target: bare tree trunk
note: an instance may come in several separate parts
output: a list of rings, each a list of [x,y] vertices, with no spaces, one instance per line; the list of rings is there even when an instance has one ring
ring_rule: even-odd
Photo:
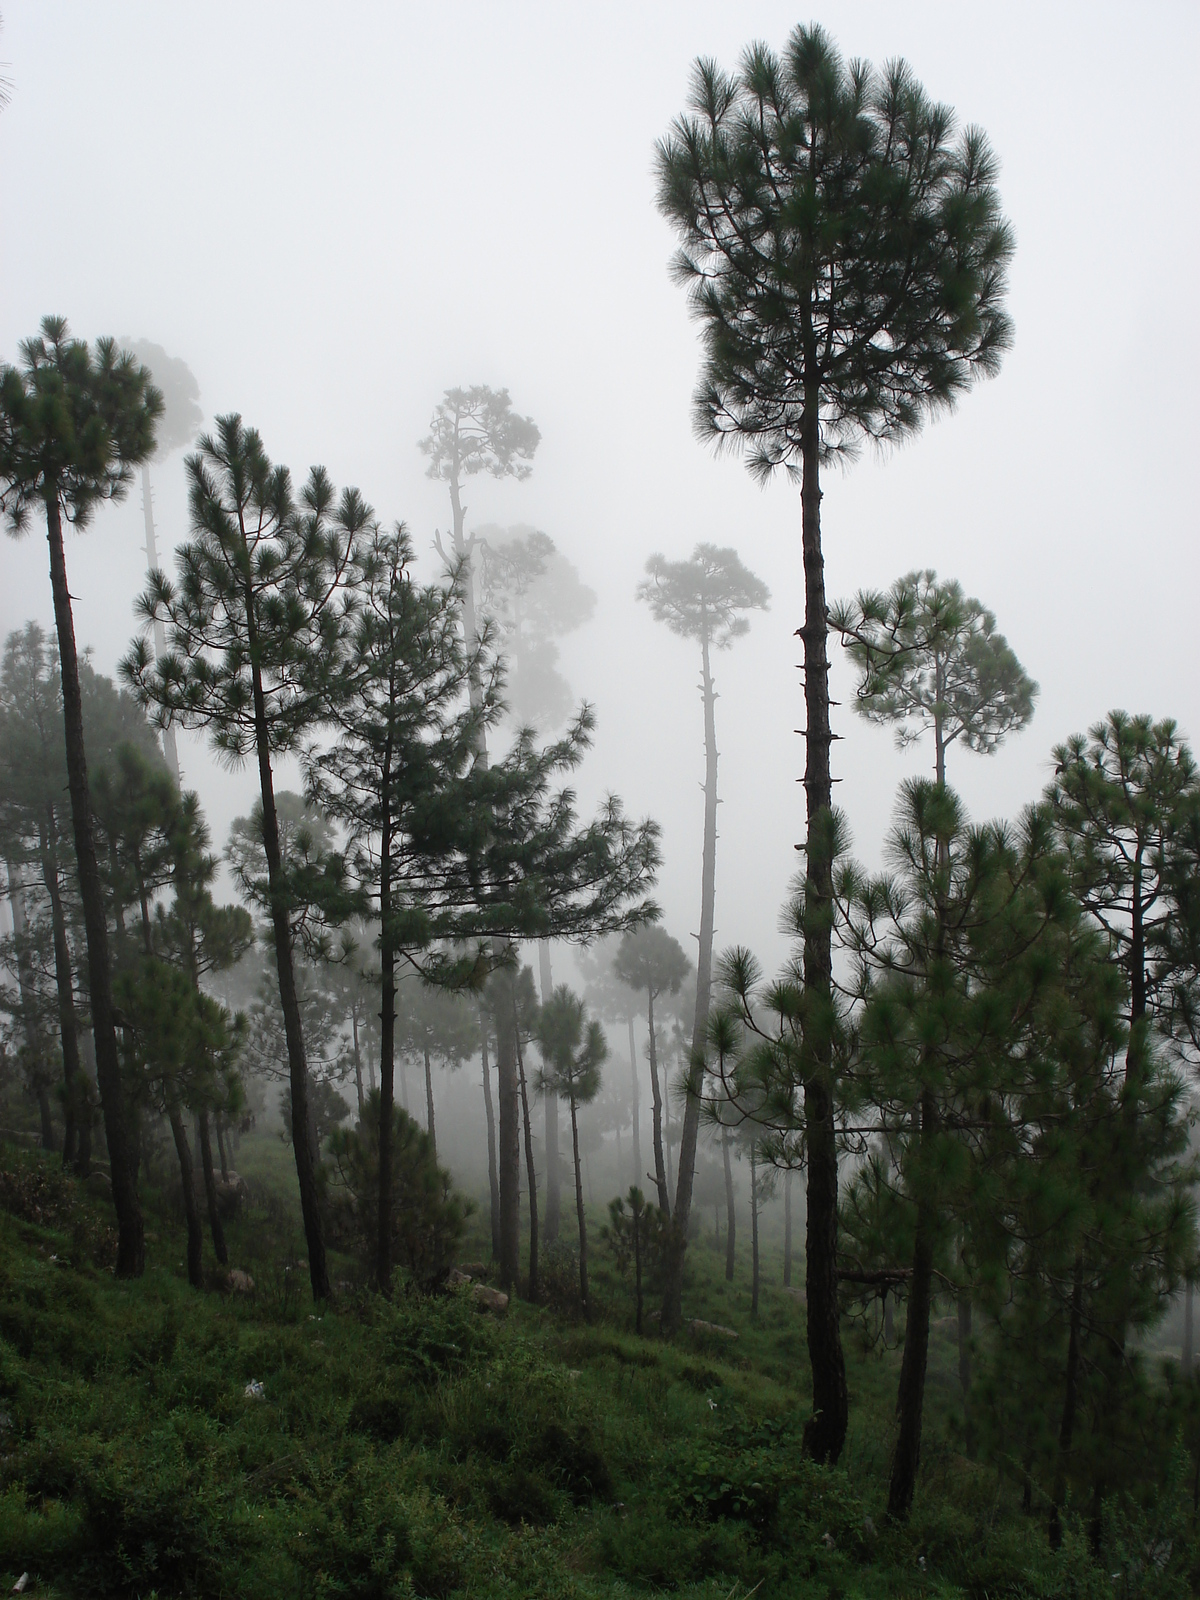
[[[581,1299],[585,1318],[589,1317],[589,1297],[587,1263],[587,1244],[586,1225],[577,1121],[577,1111],[575,1100],[571,1096],[570,1104],[579,1242],[579,1268]]]
[[[784,1184],[784,1248],[783,1283],[785,1287],[790,1287],[792,1271],[792,1225],[791,1202],[792,1168],[785,1169]]]
[[[531,1303],[537,1303],[539,1296],[539,1247],[537,1186],[528,1092],[514,992],[514,1038],[517,1057],[528,1186],[528,1196],[530,1227],[529,1266],[527,1297]]]
[[[806,596],[802,630],[806,724],[806,796],[805,897],[809,909],[805,921],[802,958],[808,1021],[805,1040],[804,1118],[808,1153],[806,1244],[807,1337],[813,1384],[813,1412],[805,1431],[805,1447],[814,1461],[835,1464],[841,1454],[848,1422],[848,1398],[837,1288],[838,1162],[833,1085],[832,917],[832,804],[827,636],[828,621],[820,527],[820,439],[819,394],[814,381],[806,389],[802,436],[802,538]]]
[[[734,1277],[735,1257],[735,1238],[736,1232],[732,1170],[728,1131],[722,1130],[722,1146],[725,1186],[727,1227],[725,1276],[727,1281],[732,1282]]]
[[[666,1215],[670,1216],[670,1199],[664,1158],[662,1116],[662,1098],[657,1068],[653,1002],[654,998],[653,989],[648,989],[649,1060],[653,1108],[653,1124],[652,1128],[654,1152],[655,1176],[659,1207]]]
[[[1074,1264],[1070,1307],[1068,1347],[1064,1386],[1064,1396],[1048,1535],[1051,1547],[1058,1550],[1062,1541],[1061,1510],[1065,1500],[1067,1472],[1072,1444],[1077,1405],[1082,1327],[1084,1256],[1079,1251]]]
[[[364,1084],[359,1039],[357,1011],[357,1004],[352,1004],[351,1010],[352,1032],[352,1046],[356,1088],[358,1116],[361,1123],[364,1107]]]
[[[481,1022],[481,1063],[487,1133],[491,1236],[493,1260],[498,1260],[500,1255],[499,1196],[495,1117],[491,1087],[486,1024]]]
[[[214,1116],[214,1126],[223,1181],[228,1181],[229,1172],[228,1159],[224,1135],[223,1118],[219,1111]]]
[[[424,1074],[426,1095],[427,1127],[435,1162],[437,1158],[436,1129],[431,1068],[431,1058],[429,1048],[427,1044],[424,1049]]]
[[[396,961],[391,924],[391,839],[390,813],[385,810],[384,827],[381,833],[380,864],[380,902],[381,1022],[379,1120],[377,1132],[378,1164],[378,1191],[375,1278],[378,1291],[386,1297],[391,1294],[393,1210],[393,1133],[395,1085]]]
[[[99,1089],[104,1117],[114,1204],[118,1225],[117,1276],[141,1277],[145,1261],[143,1221],[136,1186],[114,1021],[106,912],[95,849],[85,747],[77,655],[63,544],[61,513],[56,485],[45,497],[52,588],[61,667],[67,767],[80,890],[86,934],[90,997]]]
[[[711,671],[709,636],[706,628],[702,635],[702,684],[705,736],[705,803],[702,854],[701,914],[697,958],[697,982],[691,1046],[686,1080],[687,1090],[681,1135],[673,1230],[666,1259],[662,1322],[665,1332],[675,1332],[681,1323],[683,1267],[693,1189],[704,1072],[703,1066],[711,995],[712,954],[714,934],[718,755],[715,730],[715,692]]]
[[[759,1246],[758,1191],[756,1160],[756,1144],[752,1141],[750,1147],[751,1213],[752,1239],[752,1315],[757,1317],[759,1308],[760,1267]]]
[[[202,1108],[196,1113],[202,1162],[202,1170],[209,1224],[217,1260],[223,1266],[228,1264],[228,1253],[219,1212],[212,1158],[207,1109]]]
[[[919,1466],[932,1292],[936,1219],[933,1203],[928,1195],[929,1177],[923,1174],[923,1192],[918,1199],[912,1275],[910,1279],[904,1346],[898,1392],[898,1432],[889,1487],[888,1515],[903,1521],[911,1509]],[[926,1147],[934,1135],[937,1114],[933,1096],[926,1090],[921,1099],[921,1144]]]
[[[545,1096],[546,1209],[545,1220],[545,1238],[548,1245],[556,1241],[559,1234],[561,1210],[561,1185],[559,1139],[559,1101],[556,1092],[547,1092]],[[543,1006],[549,1002],[553,988],[549,941],[538,941],[540,998]]]
[[[964,1290],[958,1293],[957,1304],[958,1371],[964,1418],[964,1451],[969,1459],[974,1459],[975,1447],[971,1392],[972,1384],[971,1344],[972,1334],[972,1305],[970,1294]]]
[[[26,1046],[32,1066],[34,1092],[38,1105],[43,1149],[52,1153],[57,1147],[46,1075],[46,1050],[37,1021],[33,967],[28,948],[23,942],[28,927],[24,891],[15,863],[9,860],[5,862],[8,882],[8,892],[13,918],[14,940],[17,947],[17,971]]]
[[[52,807],[48,807],[46,820],[39,828],[39,858],[43,880],[50,901],[56,990],[63,1068],[65,1125],[63,1151],[63,1167],[77,1163],[79,1146],[80,1096],[84,1089],[80,1062],[78,1029],[74,993],[74,979],[63,904],[56,844],[56,821]]]
[[[1190,1377],[1194,1366],[1194,1283],[1190,1274],[1185,1282],[1183,1341],[1181,1355],[1181,1372],[1184,1377]]]
[[[627,1017],[632,1096],[632,1135],[634,1174],[634,1182],[639,1188],[646,1178],[643,1169],[640,1135],[640,1120],[639,1111],[640,1103],[634,1023],[632,1013]]]
[[[203,1288],[202,1259],[202,1227],[195,1189],[194,1169],[182,1113],[178,1101],[170,1100],[167,1109],[180,1168],[187,1233],[187,1262],[189,1283],[195,1289]]]
[[[506,967],[496,975],[501,988],[496,1020],[497,1046],[499,1198],[500,1204],[500,1287],[512,1294],[519,1280],[520,1248],[520,1136],[521,1125],[519,1081],[514,1027],[511,972]]]
[[[157,570],[158,564],[149,461],[142,464],[143,503],[147,561],[149,570]],[[178,789],[182,787],[175,728],[169,725],[163,732],[162,738],[165,757]],[[153,627],[155,657],[161,659],[166,653],[165,627],[161,617],[156,615]]]

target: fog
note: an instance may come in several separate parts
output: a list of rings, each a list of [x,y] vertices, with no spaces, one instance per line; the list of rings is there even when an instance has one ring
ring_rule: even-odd
[[[733,547],[772,590],[772,606],[717,664],[721,804],[716,945],[745,942],[771,967],[786,949],[776,921],[803,827],[797,626],[802,614],[799,493],[784,478],[762,491],[734,457],[715,457],[690,428],[699,347],[682,292],[668,280],[673,234],[655,210],[652,147],[682,107],[697,53],[730,65],[754,36],[779,46],[804,12],[779,4],[349,6],[68,4],[14,0],[0,38],[13,95],[0,120],[0,358],[11,360],[46,312],[66,314],[76,334],[150,338],[191,365],[207,418],[237,409],[300,480],[315,461],[362,491],[384,519],[405,518],[432,576],[432,538],[450,517],[444,485],[427,480],[417,444],[448,385],[503,385],[543,434],[528,482],[471,481],[468,524],[525,524],[548,532],[599,599],[589,623],[560,641],[562,673],[599,716],[594,751],[578,777],[583,810],[609,789],[662,823],[664,924],[689,948],[698,922],[703,750],[695,650],[654,623],[633,592],[650,553],[684,557],[700,539]],[[930,566],[988,604],[1042,693],[1032,725],[989,760],[954,751],[949,775],[977,817],[1015,814],[1047,781],[1052,744],[1118,705],[1200,728],[1200,678],[1195,671],[1197,327],[1191,308],[1197,251],[1199,14],[1191,4],[1066,6],[829,4],[820,16],[847,55],[906,56],[929,91],[986,130],[1002,163],[1001,193],[1018,241],[1009,297],[1017,339],[1000,372],[900,450],[826,476],[823,517],[830,598]],[[145,565],[140,489],[67,544],[78,640],[108,674],[128,646]],[[851,715],[852,674],[835,662],[835,777],[859,855],[877,861],[899,779],[930,764],[924,745],[897,755],[890,734]],[[0,629],[52,620],[44,538],[0,544]],[[218,843],[255,796],[254,770],[222,771],[195,733],[179,739],[185,782],[199,790]],[[180,453],[153,469],[161,560],[188,534],[183,469]]]

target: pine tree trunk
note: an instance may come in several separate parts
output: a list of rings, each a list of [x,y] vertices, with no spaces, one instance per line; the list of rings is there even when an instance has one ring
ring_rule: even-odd
[[[358,1028],[357,1005],[352,1005],[351,1011],[352,1031],[352,1046],[356,1088],[358,1116],[361,1123],[364,1107],[364,1085]]]
[[[548,1245],[556,1242],[559,1234],[561,1211],[561,1183],[559,1141],[559,1101],[556,1092],[547,1092],[545,1096],[546,1207],[545,1218],[545,1240]],[[543,1006],[549,1002],[553,989],[549,944],[547,939],[538,942],[540,998]]]
[[[196,1196],[193,1163],[181,1109],[177,1101],[170,1100],[167,1107],[169,1123],[171,1127],[180,1168],[187,1233],[187,1262],[189,1283],[194,1288],[203,1289],[202,1258],[202,1225]]]
[[[757,1317],[759,1308],[760,1268],[759,1247],[758,1192],[756,1166],[756,1145],[752,1140],[750,1150],[752,1249],[752,1315]]]
[[[813,1414],[805,1428],[805,1446],[813,1460],[834,1465],[841,1454],[848,1421],[848,1398],[837,1289],[838,1161],[833,1090],[832,909],[830,725],[827,641],[828,621],[820,527],[819,455],[820,451],[819,395],[814,384],[806,394],[803,433],[802,537],[805,580],[805,621],[802,630],[806,723],[806,791],[805,896],[808,909],[803,936],[803,976],[809,1020],[805,1048],[804,1116],[808,1155],[806,1244],[807,1337],[813,1384]]]
[[[14,940],[17,947],[17,964],[18,986],[23,1018],[23,1030],[34,1076],[33,1087],[39,1110],[42,1149],[52,1153],[57,1147],[48,1089],[45,1079],[46,1053],[37,1023],[33,966],[28,948],[22,942],[28,927],[24,892],[14,861],[6,860],[8,891],[13,921]]]
[[[51,579],[61,667],[67,768],[80,889],[86,934],[90,997],[99,1089],[105,1124],[113,1198],[118,1222],[117,1276],[141,1277],[145,1260],[143,1220],[137,1192],[115,1030],[105,902],[96,857],[85,748],[77,654],[65,561],[60,507],[56,490],[47,494],[46,505]]]
[[[229,1174],[228,1158],[224,1134],[223,1119],[221,1113],[217,1112],[214,1116],[214,1125],[223,1182],[227,1182]]]
[[[381,1023],[379,1121],[377,1133],[378,1163],[378,1192],[375,1276],[377,1288],[382,1295],[390,1296],[393,1265],[392,1256],[393,1206],[393,1134],[395,1089],[396,963],[392,925],[392,834],[389,809],[385,803],[380,850],[380,901]],[[387,794],[390,775],[390,741],[385,765],[383,793]]]
[[[43,880],[50,901],[57,1004],[63,1067],[65,1124],[63,1150],[63,1167],[77,1163],[79,1145],[80,1095],[84,1089],[80,1059],[78,1027],[74,996],[74,979],[63,904],[55,841],[55,820],[53,807],[48,807],[46,821],[39,829],[39,858]]]
[[[652,988],[648,994],[649,1061],[653,1106],[652,1127],[656,1184],[659,1207],[666,1215],[670,1216],[670,1200],[666,1174],[663,1145],[662,1099],[657,1067],[653,1006],[654,996]]]
[[[426,1095],[427,1129],[431,1144],[435,1163],[437,1158],[435,1111],[433,1093],[430,1050],[427,1045],[424,1049],[424,1075]]]
[[[971,1345],[972,1331],[972,1304],[969,1292],[959,1291],[957,1302],[958,1371],[964,1418],[964,1451],[969,1459],[974,1459],[975,1447],[971,1392],[972,1382]]]
[[[1194,1283],[1190,1274],[1185,1282],[1183,1342],[1181,1353],[1181,1374],[1185,1377],[1191,1377],[1194,1364]]]
[[[207,1109],[202,1107],[197,1114],[197,1120],[202,1163],[202,1169],[208,1217],[215,1252],[218,1262],[224,1267],[228,1262],[228,1253],[219,1211],[214,1172]]]
[[[1068,1345],[1064,1385],[1064,1395],[1048,1534],[1051,1547],[1058,1550],[1062,1541],[1061,1509],[1065,1501],[1067,1473],[1070,1458],[1078,1399],[1078,1385],[1082,1329],[1084,1264],[1082,1252],[1078,1252],[1074,1264],[1070,1308]]]
[[[888,1513],[893,1519],[904,1520],[911,1509],[919,1464],[930,1320],[936,1226],[936,1210],[927,1192],[931,1181],[927,1170],[920,1176],[925,1193],[918,1199],[912,1274],[910,1281],[904,1346],[898,1392],[898,1433],[889,1488]],[[925,1091],[921,1101],[921,1145],[927,1147],[934,1134],[937,1114],[933,1096]],[[924,1149],[922,1165],[928,1165]]]
[[[577,1110],[575,1100],[571,1096],[570,1105],[579,1243],[579,1272],[582,1307],[585,1318],[589,1318],[589,1290],[588,1286],[586,1221],[582,1182],[582,1175],[577,1124]]]
[[[784,1184],[784,1246],[783,1285],[790,1288],[792,1272],[792,1225],[791,1202],[792,1170],[789,1166],[785,1171]]]
[[[530,1226],[529,1269],[527,1287],[527,1297],[530,1303],[537,1303],[539,1296],[539,1224],[536,1173],[528,1092],[514,992],[514,1037],[517,1056],[527,1175]]]
[[[695,1170],[703,1081],[703,1068],[711,994],[712,953],[714,934],[718,755],[715,731],[715,692],[712,680],[708,629],[701,636],[705,745],[705,802],[702,856],[701,914],[697,958],[697,985],[684,1114],[681,1133],[673,1231],[667,1253],[661,1326],[668,1334],[677,1331],[682,1319],[682,1280]]]
[[[734,1280],[736,1231],[733,1182],[728,1131],[722,1131],[722,1151],[723,1157],[727,1219],[725,1276],[728,1283]]]
[[[149,462],[143,462],[142,471],[143,500],[147,563],[150,570],[156,570],[158,566],[155,527],[153,516],[152,497]],[[176,730],[172,724],[161,733],[165,758],[178,790],[182,788],[177,746]],[[161,660],[166,653],[165,627],[161,618],[156,615],[153,627],[155,657]]]
[[[640,1137],[640,1103],[634,1023],[632,1012],[627,1018],[630,1063],[631,1069],[632,1112],[632,1136],[634,1171],[634,1182],[639,1188],[644,1183],[646,1175],[643,1170],[642,1153]]]
[[[519,1083],[515,1037],[512,1018],[513,1003],[510,972],[504,968],[498,975],[501,986],[501,1002],[497,1008],[498,1165],[499,1169],[500,1249],[500,1287],[511,1295],[519,1280],[520,1250],[520,1149],[521,1125]]]
[[[491,1087],[486,1025],[481,1025],[481,1053],[482,1075],[487,1135],[491,1238],[493,1260],[498,1261],[500,1254],[500,1215],[495,1115]]]

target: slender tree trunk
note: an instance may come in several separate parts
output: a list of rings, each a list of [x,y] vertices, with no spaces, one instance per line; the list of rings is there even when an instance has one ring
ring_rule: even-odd
[[[229,1175],[228,1157],[224,1135],[223,1118],[220,1112],[214,1114],[214,1125],[223,1182],[227,1182]]]
[[[645,1180],[643,1168],[640,1135],[640,1102],[634,1022],[632,1012],[627,1018],[630,1063],[631,1069],[632,1113],[632,1135],[634,1174],[634,1182],[639,1188]]]
[[[424,1064],[424,1075],[426,1095],[427,1127],[435,1161],[437,1160],[436,1128],[432,1080],[430,1051],[427,1044],[423,1050]]]
[[[1078,1398],[1078,1384],[1082,1327],[1084,1259],[1080,1250],[1074,1262],[1070,1308],[1068,1345],[1064,1386],[1064,1395],[1048,1534],[1051,1547],[1058,1550],[1062,1541],[1061,1509],[1065,1501],[1067,1473],[1072,1445]]]
[[[197,1121],[202,1162],[203,1179],[209,1223],[215,1252],[218,1262],[223,1266],[228,1264],[228,1253],[219,1211],[212,1157],[207,1108],[201,1108],[197,1114]]]
[[[499,1206],[500,1212],[500,1285],[508,1294],[513,1292],[519,1280],[520,1250],[520,1146],[521,1128],[520,1097],[516,1045],[512,1014],[514,1006],[511,973],[505,967],[497,974],[501,987],[496,1022],[497,1045]]]
[[[118,1053],[112,997],[106,910],[96,857],[85,748],[77,654],[64,554],[60,506],[56,488],[45,497],[51,577],[61,668],[68,780],[88,956],[89,985],[99,1089],[105,1123],[113,1197],[118,1223],[117,1276],[138,1277],[144,1270],[145,1251],[142,1214],[133,1175],[134,1167]]]
[[[827,642],[828,622],[820,525],[820,444],[819,391],[814,380],[806,387],[803,432],[802,536],[805,583],[805,621],[802,630],[806,723],[806,796],[805,895],[807,909],[803,939],[803,974],[808,1009],[805,1043],[804,1115],[808,1155],[806,1244],[807,1339],[813,1380],[813,1414],[805,1430],[805,1447],[816,1462],[836,1463],[843,1448],[848,1420],[848,1399],[837,1289],[838,1162],[833,1085],[832,912],[830,721]]]
[[[183,1116],[178,1101],[170,1100],[167,1109],[180,1168],[187,1233],[187,1262],[189,1283],[195,1289],[203,1288],[202,1261],[202,1226],[196,1194],[193,1163]]]
[[[514,1038],[517,1058],[529,1199],[530,1236],[527,1296],[530,1303],[537,1303],[539,1296],[539,1224],[536,1175],[528,1092],[514,992]]]
[[[758,1193],[756,1156],[756,1144],[752,1140],[750,1148],[752,1253],[752,1315],[757,1317],[759,1308],[760,1270],[759,1241]]]
[[[559,1234],[561,1210],[561,1184],[559,1138],[559,1101],[556,1093],[548,1091],[545,1096],[546,1207],[545,1222],[545,1238],[548,1245],[556,1241]],[[543,1006],[549,1002],[553,988],[549,940],[540,940],[538,944],[540,997]]]
[[[493,1260],[499,1261],[500,1251],[500,1214],[495,1115],[491,1087],[486,1025],[481,1022],[481,1051],[482,1077],[487,1131],[490,1219]]]
[[[46,1079],[46,1052],[37,1021],[34,974],[29,951],[23,941],[27,930],[25,894],[14,861],[8,860],[6,864],[9,897],[13,919],[14,939],[17,946],[17,971],[26,1046],[32,1065],[33,1087],[39,1110],[42,1148],[52,1153],[57,1146]]]
[[[671,1124],[670,1115],[670,1086],[668,1064],[664,1060],[662,1076],[663,1114],[663,1133],[664,1151],[668,1196],[673,1192],[675,1185],[672,1168]]]
[[[972,1382],[971,1345],[972,1333],[972,1304],[970,1294],[964,1290],[960,1290],[957,1301],[958,1370],[964,1417],[964,1451],[969,1459],[974,1459],[975,1445],[971,1394]]]
[[[358,1113],[359,1120],[362,1121],[364,1106],[364,1086],[358,1027],[357,1008],[356,1004],[351,1007],[352,1035],[352,1044],[356,1089]]]
[[[733,1181],[728,1131],[722,1131],[722,1148],[724,1171],[727,1227],[726,1232],[726,1252],[725,1275],[727,1281],[732,1282],[734,1278],[736,1225],[735,1218]]]
[[[378,1148],[378,1197],[375,1275],[377,1288],[382,1295],[390,1297],[392,1272],[393,1190],[393,1132],[395,1087],[396,965],[391,915],[392,883],[392,835],[390,809],[385,800],[380,851],[380,894],[381,1028]],[[385,761],[384,795],[389,794],[390,762],[390,734]]]
[[[898,1392],[898,1433],[889,1488],[888,1513],[893,1519],[906,1519],[913,1501],[920,1454],[932,1291],[936,1219],[935,1207],[928,1192],[932,1180],[927,1170],[921,1177],[923,1191],[918,1200],[912,1275],[910,1281],[905,1338]],[[933,1096],[927,1092],[922,1095],[920,1136],[924,1157],[935,1130],[937,1113]]]
[[[680,1141],[678,1179],[674,1214],[676,1227],[671,1233],[666,1263],[662,1317],[664,1332],[676,1332],[681,1322],[683,1268],[694,1180],[711,991],[712,954],[714,935],[718,755],[715,730],[715,691],[711,674],[710,645],[707,625],[701,635],[702,692],[704,709],[705,749],[705,793],[700,926],[698,943],[696,1000],[687,1076],[687,1090]]]
[[[143,504],[148,568],[153,571],[158,568],[155,526],[153,517],[152,494],[149,462],[143,462],[142,469]],[[181,789],[181,776],[178,756],[176,732],[173,725],[168,725],[162,734],[164,752],[168,766],[175,780],[176,787]],[[153,627],[155,655],[160,660],[166,653],[165,626],[160,617],[156,616]]]
[[[657,1068],[653,1004],[654,996],[652,988],[648,993],[649,1060],[653,1107],[653,1136],[655,1176],[659,1207],[666,1215],[670,1216],[670,1201],[664,1157],[662,1115],[662,1098]]]
[[[791,1202],[792,1168],[785,1169],[784,1184],[784,1248],[783,1285],[790,1288],[792,1271],[792,1225]]]
[[[55,817],[51,806],[45,821],[39,829],[39,857],[43,880],[50,901],[56,989],[63,1066],[65,1127],[63,1150],[63,1166],[77,1162],[79,1144],[80,1096],[84,1089],[80,1062],[78,1028],[74,995],[74,979],[63,904],[55,838]]]
[[[585,1318],[589,1317],[589,1291],[588,1287],[586,1223],[577,1122],[577,1109],[574,1097],[569,1097],[572,1134],[579,1243],[579,1268],[581,1299]]]
[[[636,1307],[635,1330],[640,1337],[643,1332],[643,1318],[644,1306],[642,1260],[642,1232],[644,1208],[638,1206],[633,1209],[634,1251],[635,1263]]]
[[[1185,1281],[1183,1340],[1181,1354],[1181,1372],[1184,1377],[1191,1377],[1194,1364],[1194,1283],[1190,1274]]]

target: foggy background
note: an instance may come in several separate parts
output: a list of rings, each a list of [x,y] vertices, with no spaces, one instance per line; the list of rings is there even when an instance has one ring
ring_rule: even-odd
[[[577,780],[584,813],[608,789],[664,825],[664,923],[692,955],[699,912],[703,758],[697,650],[656,624],[633,594],[648,554],[685,557],[699,539],[733,546],[773,591],[772,606],[716,665],[721,797],[716,944],[749,943],[770,969],[785,952],[776,921],[803,828],[797,626],[802,618],[799,494],[784,478],[761,491],[734,457],[715,458],[690,430],[699,347],[683,294],[667,277],[674,236],[654,208],[653,144],[683,107],[693,58],[704,52],[729,67],[752,37],[777,46],[813,12],[793,4],[516,5],[86,4],[7,0],[0,44],[13,99],[0,118],[0,359],[13,360],[46,312],[66,314],[75,333],[153,339],[192,367],[207,419],[238,409],[299,482],[314,461],[361,490],[385,520],[406,519],[431,577],[433,533],[449,522],[446,488],[427,479],[416,444],[448,385],[503,385],[543,434],[529,482],[470,481],[468,523],[531,524],[549,533],[599,598],[592,622],[561,641],[562,671],[599,714],[597,744]],[[928,91],[986,130],[1001,161],[1001,197],[1018,239],[1009,300],[1017,337],[1000,375],[899,451],[826,475],[823,523],[830,599],[928,565],[986,603],[1042,692],[1032,726],[989,760],[951,748],[949,775],[976,818],[1015,814],[1049,778],[1051,745],[1117,707],[1172,716],[1200,737],[1196,650],[1197,229],[1200,11],[1195,5],[834,4],[815,12],[847,55],[906,56]],[[128,646],[145,568],[140,485],[67,546],[78,641],[107,674]],[[835,771],[860,858],[876,863],[899,778],[932,765],[925,743],[899,756],[889,733],[851,715],[852,679],[834,644]],[[44,534],[35,526],[22,542],[0,541],[0,630],[52,619]],[[197,734],[179,737],[185,784],[199,789],[218,847],[257,792],[253,769],[220,770]],[[188,532],[179,454],[153,468],[160,561]]]

